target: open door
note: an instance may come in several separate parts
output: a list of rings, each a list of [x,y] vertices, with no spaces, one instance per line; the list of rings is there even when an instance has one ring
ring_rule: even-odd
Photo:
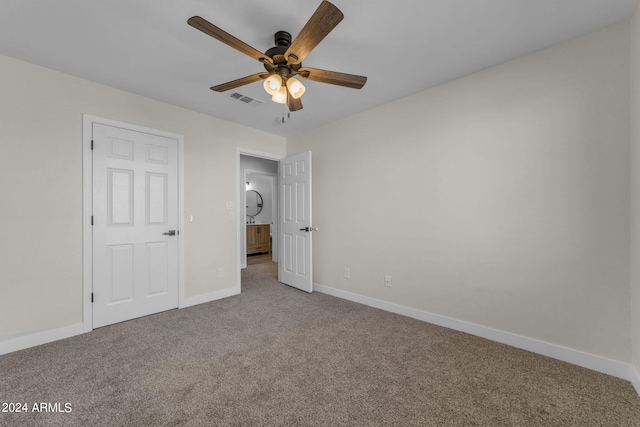
[[[311,177],[311,152],[306,152],[279,160],[279,195],[280,205],[279,224],[280,252],[278,268],[279,281],[307,292],[312,292],[312,240]]]

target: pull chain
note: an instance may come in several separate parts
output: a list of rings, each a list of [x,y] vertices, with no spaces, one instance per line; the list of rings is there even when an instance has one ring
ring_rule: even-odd
[[[288,110],[288,106],[287,104],[283,104],[282,108],[283,110],[282,116],[280,118],[281,123],[284,124],[290,117],[290,113]]]

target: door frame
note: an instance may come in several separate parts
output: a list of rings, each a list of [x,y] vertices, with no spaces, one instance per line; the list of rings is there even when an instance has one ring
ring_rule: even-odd
[[[278,162],[286,157],[286,155],[279,155],[245,148],[241,147],[237,147],[236,152],[236,189],[237,187],[236,203],[237,211],[236,209],[237,225],[237,251],[238,281],[237,286],[241,291],[241,279],[242,269],[246,267],[246,253],[242,239],[245,238],[246,217],[244,197],[246,191],[244,174],[241,168],[241,155],[265,159]],[[276,174],[274,184],[277,190],[278,175]],[[277,213],[279,216],[279,204],[278,202]],[[277,242],[278,248],[281,242]]]
[[[93,164],[91,144],[93,123],[126,129],[132,131],[155,135],[177,140],[178,144],[178,230],[184,230],[184,136],[159,130],[91,115],[83,114],[82,141],[83,207],[83,259],[82,263],[83,291],[82,301],[83,317],[83,332],[89,332],[93,330],[93,309],[91,298],[93,287],[93,237],[91,220],[92,216],[93,194]],[[182,308],[184,304],[184,235],[178,235],[178,308]]]

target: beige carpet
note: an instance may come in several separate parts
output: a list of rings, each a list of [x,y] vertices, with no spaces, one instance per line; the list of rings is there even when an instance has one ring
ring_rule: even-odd
[[[87,334],[0,357],[0,402],[26,402],[29,413],[0,413],[0,426],[114,426],[303,425],[499,426],[640,426],[640,399],[628,382],[496,343],[317,293],[307,294],[277,283],[273,263],[253,265],[243,272],[243,294],[187,309],[167,312],[95,330]],[[71,413],[33,413],[33,404],[50,403],[50,409],[70,407]]]

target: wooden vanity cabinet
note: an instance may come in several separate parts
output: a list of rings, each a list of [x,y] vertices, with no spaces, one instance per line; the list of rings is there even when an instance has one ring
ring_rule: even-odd
[[[246,224],[246,239],[247,255],[264,252],[271,253],[270,224]]]

